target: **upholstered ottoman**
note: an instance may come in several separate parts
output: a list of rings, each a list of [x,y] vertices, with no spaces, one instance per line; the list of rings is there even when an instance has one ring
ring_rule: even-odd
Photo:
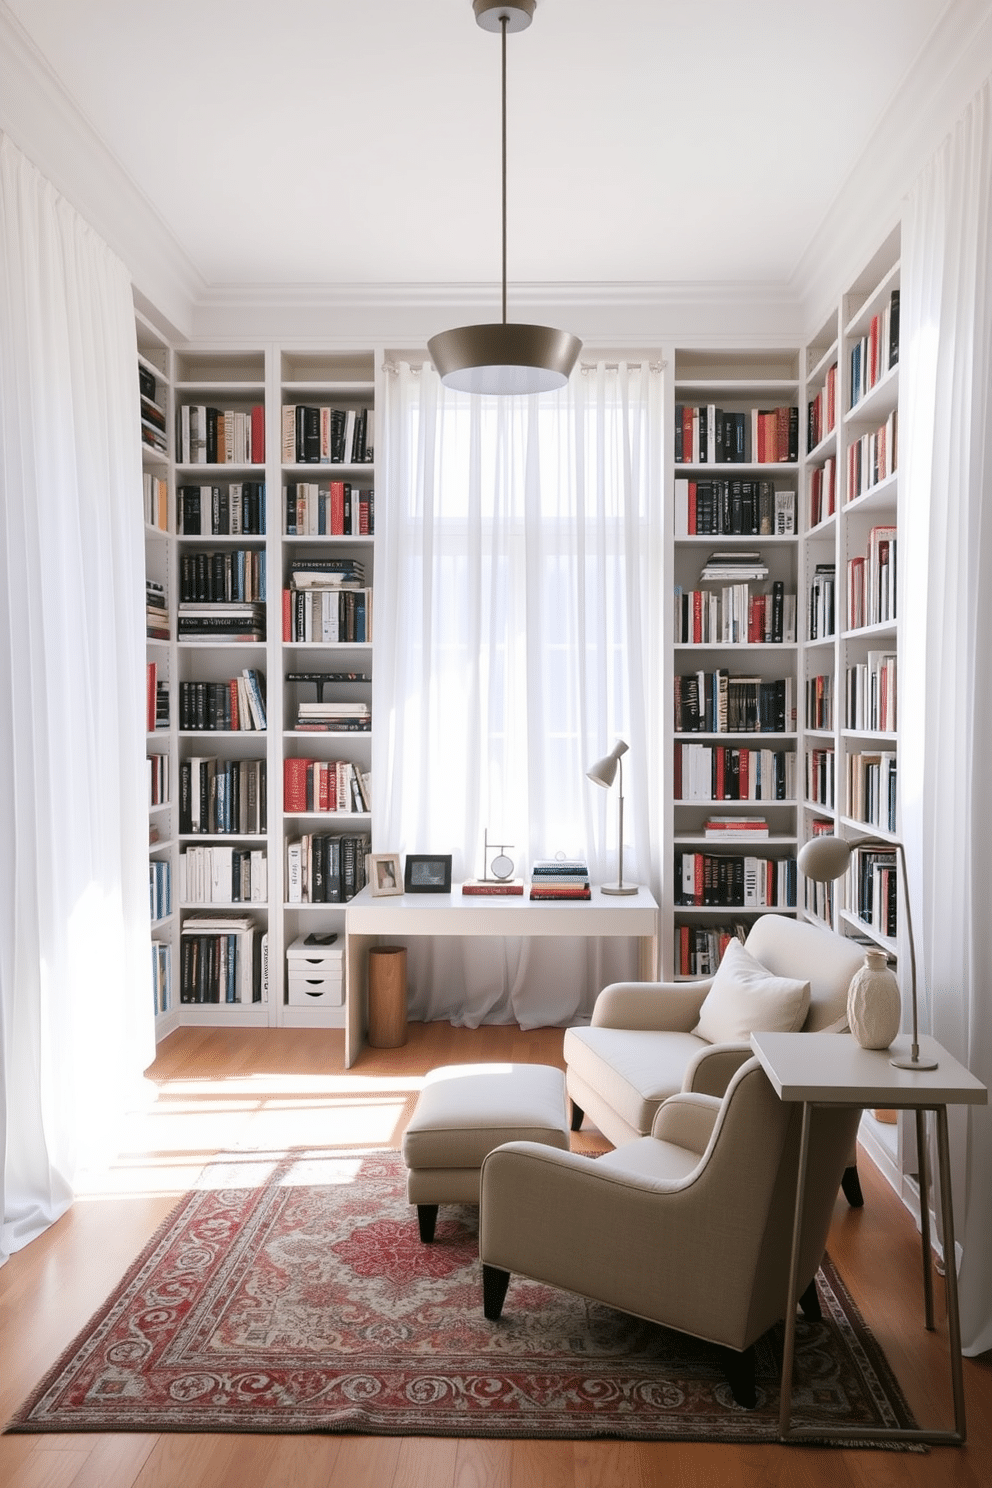
[[[438,1207],[442,1203],[479,1203],[480,1166],[490,1151],[508,1141],[530,1140],[568,1151],[569,1134],[564,1075],[559,1069],[539,1064],[444,1065],[429,1072],[403,1139],[403,1155],[408,1171],[408,1200],[417,1205],[420,1236],[425,1243],[433,1240]]]

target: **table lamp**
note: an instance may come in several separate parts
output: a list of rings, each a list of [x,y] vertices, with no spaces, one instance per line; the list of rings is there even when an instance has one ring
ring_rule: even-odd
[[[854,849],[858,847],[878,847],[896,850],[900,860],[910,964],[912,1027],[910,1056],[895,1056],[889,1062],[897,1068],[920,1071],[937,1068],[937,1060],[920,1058],[918,1035],[918,1012],[915,952],[905,851],[901,842],[895,839],[865,838],[850,842],[833,834],[824,834],[810,839],[800,850],[797,858],[798,866],[805,876],[817,882],[824,883],[841,878],[848,869]]]
[[[611,786],[619,770],[619,813],[618,880],[615,885],[601,885],[601,892],[610,895],[632,895],[638,892],[636,885],[623,885],[623,813],[624,807],[622,765],[622,755],[628,751],[628,745],[619,739],[611,752],[588,769],[587,775],[590,780],[607,789]]]

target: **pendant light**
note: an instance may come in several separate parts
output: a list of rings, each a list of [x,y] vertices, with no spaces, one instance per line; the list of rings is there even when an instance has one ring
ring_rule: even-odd
[[[508,31],[521,31],[530,25],[537,0],[472,0],[478,25],[488,31],[501,33],[502,57],[501,92],[502,116],[502,322],[454,328],[438,334],[427,341],[430,354],[444,385],[465,392],[503,395],[547,392],[565,385],[581,349],[581,341],[572,334],[545,326],[506,322],[507,251],[506,128],[506,39]]]

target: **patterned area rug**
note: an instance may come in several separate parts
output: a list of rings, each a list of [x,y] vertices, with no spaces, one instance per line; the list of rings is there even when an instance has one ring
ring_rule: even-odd
[[[275,1159],[252,1153],[210,1167],[131,1268],[122,1283],[6,1428],[15,1431],[351,1432],[369,1434],[763,1442],[776,1440],[781,1341],[775,1330],[758,1344],[758,1407],[748,1412],[734,1403],[715,1348],[548,1287],[513,1278],[500,1323],[483,1318],[475,1209],[441,1207],[435,1244],[421,1244],[414,1210],[406,1202],[403,1162],[396,1152],[320,1155],[296,1152]],[[796,1423],[850,1425],[854,1443],[860,1426],[913,1424],[897,1381],[828,1261],[819,1278],[824,1321],[799,1324],[794,1411]]]

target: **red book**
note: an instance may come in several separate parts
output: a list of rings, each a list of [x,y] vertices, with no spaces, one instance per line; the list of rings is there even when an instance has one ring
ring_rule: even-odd
[[[689,405],[684,405],[682,417],[683,425],[683,463],[694,463],[695,453],[693,435],[693,408]]]
[[[254,405],[251,410],[251,462],[255,464],[262,464],[265,460],[265,430],[264,405]]]
[[[345,483],[341,481],[330,481],[330,531],[332,535],[345,535],[344,508],[344,499]]]
[[[292,592],[288,589],[284,589],[282,596],[282,640],[287,643],[292,641]]]
[[[716,757],[716,773],[715,798],[722,800],[725,795],[725,785],[726,751],[724,747],[718,746],[715,751]]]
[[[230,680],[229,684],[230,702],[230,726],[231,730],[239,730],[240,726],[238,702],[238,682],[236,678]]]
[[[683,746],[676,743],[674,751],[673,790],[673,799],[678,800],[682,800],[682,752]]]
[[[284,811],[289,812],[305,812],[307,808],[307,783],[308,769],[314,761],[304,758],[285,758],[284,763]]]
[[[699,645],[702,641],[702,592],[696,589],[692,594],[693,609],[692,620],[692,642]]]
[[[748,749],[742,748],[739,753],[739,784],[738,799],[749,799],[749,775],[750,753]]]
[[[688,487],[688,535],[696,535],[697,531],[697,485],[695,481],[690,481]]]
[[[146,732],[153,732],[156,726],[157,664],[153,662],[148,664],[146,670]]]

